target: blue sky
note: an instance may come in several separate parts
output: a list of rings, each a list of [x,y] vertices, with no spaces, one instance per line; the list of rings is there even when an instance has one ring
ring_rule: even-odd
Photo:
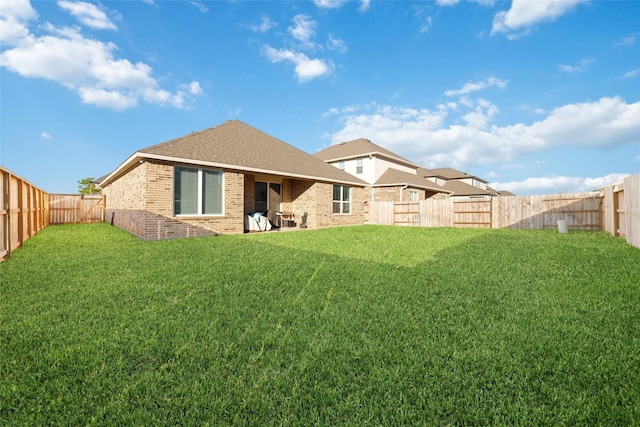
[[[640,173],[640,1],[523,0],[431,1],[171,1],[157,0],[104,2],[0,0],[0,164],[50,193],[75,193],[80,179],[108,174],[136,150],[237,118],[311,154],[347,139],[366,138],[427,168],[453,167],[487,179],[492,187],[523,195],[592,190],[626,175]]]

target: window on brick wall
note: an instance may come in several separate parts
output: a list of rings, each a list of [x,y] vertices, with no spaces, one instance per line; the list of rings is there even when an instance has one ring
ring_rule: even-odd
[[[343,214],[350,213],[350,203],[351,205],[350,196],[350,187],[341,185],[333,185],[333,213],[339,213]]]
[[[223,212],[223,172],[216,170],[193,168],[179,166],[175,168],[174,183],[174,209],[175,215],[221,215]]]
[[[414,189],[413,188],[410,192],[409,197],[410,195],[410,201],[414,202],[418,201],[419,197],[419,191]]]

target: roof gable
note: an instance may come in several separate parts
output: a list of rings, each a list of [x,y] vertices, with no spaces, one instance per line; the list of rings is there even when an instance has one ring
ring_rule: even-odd
[[[379,178],[374,185],[374,187],[399,186],[407,185],[411,187],[418,188],[445,193],[450,193],[450,191],[439,185],[417,175],[402,171],[393,168],[389,168]]]
[[[445,189],[450,191],[453,193],[452,196],[497,196],[497,193],[495,191],[485,190],[481,188],[473,186],[464,182],[457,180],[451,180],[446,182],[443,186]]]
[[[412,162],[364,138],[360,138],[355,140],[340,143],[331,146],[314,154],[314,156],[326,162],[332,162],[361,157],[372,156],[390,159],[401,164],[416,168],[419,167]]]
[[[487,181],[483,179],[473,175],[451,168],[439,168],[435,169],[430,169],[432,170],[423,169],[419,172],[426,173],[422,176],[429,177],[438,177],[449,180],[464,179],[473,178],[482,182],[486,184]]]

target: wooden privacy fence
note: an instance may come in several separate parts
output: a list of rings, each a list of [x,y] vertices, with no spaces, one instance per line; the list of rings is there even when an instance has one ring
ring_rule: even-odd
[[[88,223],[104,221],[104,197],[100,195],[59,194],[52,194],[50,197],[50,224]]]
[[[401,202],[373,202],[369,209],[369,223],[433,227],[509,228],[530,229],[555,228],[559,219],[567,220],[568,227],[575,229],[601,230],[601,196],[596,193],[581,193],[568,195],[523,196],[483,198],[479,199],[428,199],[413,203]]]
[[[623,236],[630,245],[640,248],[640,173],[591,193],[560,194],[535,196],[513,196],[476,199],[429,199],[416,202],[370,202],[369,207],[368,223],[375,224],[432,227],[514,228],[521,229],[543,229],[556,228],[558,220],[566,220],[569,230],[605,230],[615,236]]]
[[[603,188],[601,192],[603,196],[603,229],[613,235],[624,237],[629,244],[634,246],[640,248],[640,174],[636,174],[616,183]]]
[[[26,240],[35,235],[49,223],[48,207],[49,203],[49,194],[9,171],[0,167],[0,259],[8,258],[13,250],[23,245]]]

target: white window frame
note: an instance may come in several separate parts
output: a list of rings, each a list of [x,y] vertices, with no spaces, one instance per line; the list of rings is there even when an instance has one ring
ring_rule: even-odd
[[[419,190],[414,189],[410,189],[409,196],[409,201],[414,202],[420,201],[419,200]]]
[[[197,213],[175,213],[175,187],[173,194],[174,212],[174,216],[179,217],[192,217],[196,216],[207,217],[217,217],[224,216],[225,209],[224,172],[221,170],[178,165],[174,167],[174,188],[175,186],[176,180],[175,176],[177,175],[179,169],[186,169],[197,170],[198,174],[197,181]],[[222,181],[221,186],[221,212],[213,214],[203,214],[203,204],[204,200],[203,193],[203,179],[205,170],[207,172],[216,172],[220,173]]]
[[[356,161],[356,174],[362,174],[363,172],[363,158],[357,158]]]
[[[332,214],[341,214],[346,215],[351,214],[352,210],[351,209],[351,198],[352,200],[351,193],[351,187],[346,185],[334,184],[332,194]],[[336,186],[340,188],[339,195],[340,193],[339,199],[334,198]],[[348,200],[344,200],[344,190],[348,188]],[[340,208],[338,213],[335,210],[335,204],[338,203]],[[345,206],[349,207],[348,208],[348,212],[345,212]]]

